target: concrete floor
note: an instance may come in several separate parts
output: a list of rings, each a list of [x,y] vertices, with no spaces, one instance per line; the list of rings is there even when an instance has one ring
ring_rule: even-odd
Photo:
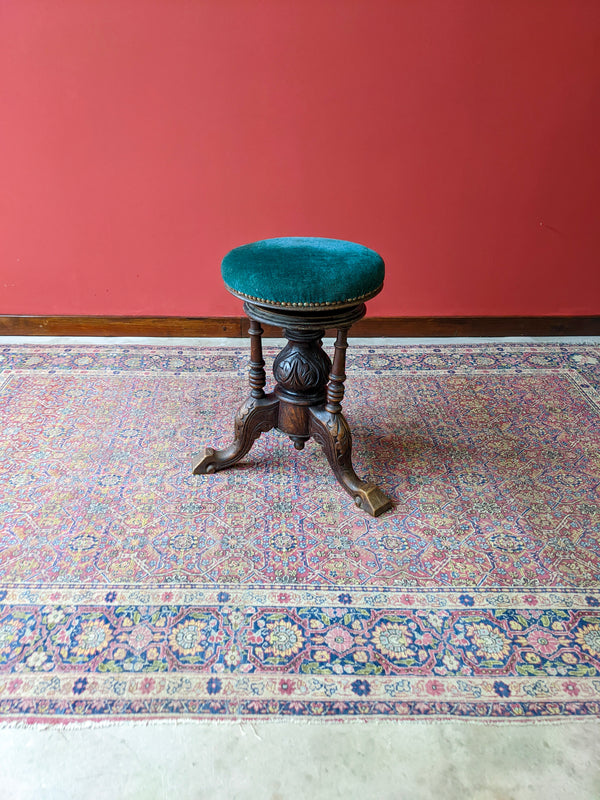
[[[204,800],[304,800],[354,800],[428,800],[432,798],[447,800],[600,800],[600,720],[578,722],[485,724],[464,721],[428,723],[258,723],[254,724],[168,723],[147,726],[129,723],[94,729],[0,729],[0,800]],[[206,340],[139,340],[111,339],[106,343],[207,344]],[[68,342],[63,339],[38,337],[35,342]],[[98,339],[69,339],[69,343],[90,343]],[[3,342],[34,341],[5,336]]]
[[[428,800],[432,798],[450,800],[596,800],[600,797],[600,727],[594,721],[550,724],[511,723],[487,725],[475,722],[401,723],[354,723],[160,724],[148,727],[129,724],[93,729],[65,730],[0,730],[0,800],[162,800],[337,800]]]

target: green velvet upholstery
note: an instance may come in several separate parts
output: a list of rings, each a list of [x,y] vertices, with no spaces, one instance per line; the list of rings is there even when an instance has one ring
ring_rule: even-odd
[[[222,275],[227,288],[234,294],[261,305],[284,307],[324,308],[359,303],[375,295],[381,290],[384,276],[384,261],[376,252],[364,246],[343,240],[309,237],[285,237],[265,240],[235,248],[224,257],[222,264]]]

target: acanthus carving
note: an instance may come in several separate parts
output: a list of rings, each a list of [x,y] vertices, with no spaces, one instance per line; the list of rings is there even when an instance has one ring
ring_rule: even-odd
[[[343,414],[332,414],[322,409],[311,409],[311,419],[310,434],[324,449],[331,464],[335,462],[338,470],[345,470],[348,464],[351,468],[351,458],[352,442],[350,429]]]
[[[340,414],[330,414],[326,422],[329,432],[334,443],[336,456],[339,462],[351,449],[351,436],[349,427],[344,417]]]
[[[337,479],[341,485],[354,499],[356,505],[364,510],[372,516],[377,516],[391,508],[391,500],[373,484],[359,479],[354,470],[351,457],[352,443],[350,429],[342,413],[330,413],[324,406],[310,408],[310,420],[309,433],[315,440],[321,444]]]
[[[255,398],[248,398],[239,409],[235,419],[234,425],[236,439],[241,433],[246,423],[246,419],[253,409],[256,407],[257,403]]]
[[[278,405],[265,406],[252,397],[243,404],[235,418],[235,440],[240,442],[242,447],[245,447],[246,443],[253,443],[261,434],[270,430],[276,425],[277,421]]]
[[[272,394],[263,398],[250,398],[241,406],[235,419],[234,428],[234,440],[230,446],[222,450],[216,450],[207,447],[204,454],[198,454],[193,461],[193,474],[202,474],[211,473],[237,463],[250,449],[255,440],[264,432],[268,431],[277,425],[279,402]]]
[[[286,390],[294,393],[313,392],[323,388],[327,380],[331,364],[329,357],[316,343],[305,343],[289,342],[276,358],[273,367],[274,376],[279,385]]]

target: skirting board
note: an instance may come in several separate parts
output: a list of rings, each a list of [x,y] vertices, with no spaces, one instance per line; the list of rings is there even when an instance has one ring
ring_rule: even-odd
[[[46,316],[0,315],[0,335],[87,336],[192,337],[239,337],[248,335],[248,319],[244,317],[218,317],[196,318],[174,317],[78,316]],[[367,337],[446,337],[490,336],[572,336],[600,335],[600,316],[448,317],[367,317],[352,326],[352,335]],[[281,336],[280,329],[264,325],[265,336]]]

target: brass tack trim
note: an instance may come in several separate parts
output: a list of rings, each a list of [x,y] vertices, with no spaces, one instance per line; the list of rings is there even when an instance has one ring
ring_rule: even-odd
[[[271,306],[288,307],[306,307],[310,308],[327,307],[332,307],[346,305],[366,299],[375,295],[382,289],[383,284],[379,285],[376,289],[358,296],[350,298],[340,301],[316,303],[275,301],[249,295],[245,293],[230,287],[226,283],[226,287],[236,295],[258,303]]]

